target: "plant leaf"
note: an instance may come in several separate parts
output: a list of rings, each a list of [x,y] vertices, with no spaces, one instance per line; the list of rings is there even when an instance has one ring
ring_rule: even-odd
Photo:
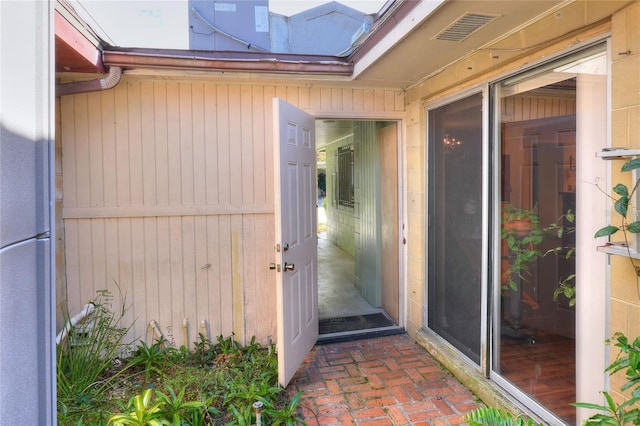
[[[596,232],[594,237],[597,238],[611,235],[617,232],[619,229],[618,227],[611,225],[610,225],[600,229]]]
[[[627,230],[632,233],[640,233],[640,221],[636,221],[627,225]]]
[[[640,158],[637,157],[627,162],[622,166],[621,170],[624,172],[629,171],[640,168]]]
[[[622,216],[626,218],[629,202],[629,196],[627,195],[623,195],[615,202],[614,207],[616,211],[617,212]]]

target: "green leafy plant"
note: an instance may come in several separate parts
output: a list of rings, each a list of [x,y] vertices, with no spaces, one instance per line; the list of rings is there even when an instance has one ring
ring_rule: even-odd
[[[631,246],[629,240],[629,233],[634,234],[640,233],[640,221],[629,221],[627,217],[632,204],[632,200],[637,190],[640,183],[640,178],[634,184],[633,188],[630,191],[628,186],[621,183],[616,184],[613,188],[613,192],[618,195],[618,198],[608,195],[614,201],[614,208],[620,220],[620,225],[608,225],[598,230],[595,234],[595,238],[605,237],[609,237],[619,232],[623,235],[623,242],[627,250],[628,258],[635,272],[637,277],[640,277],[640,267],[635,263],[634,259],[631,255]],[[637,157],[623,164],[621,171],[624,172],[632,171],[640,168],[640,157]],[[638,289],[639,294],[640,296],[640,289]]]
[[[543,231],[551,233],[560,239],[567,235],[575,234],[575,216],[572,210],[568,210],[565,214],[560,217],[556,222],[545,227]],[[561,278],[557,288],[554,290],[553,299],[556,302],[560,296],[564,296],[569,302],[569,306],[575,306],[576,300],[575,273],[573,273]],[[551,254],[562,257],[569,260],[575,256],[575,246],[559,246],[551,249],[544,253],[544,256]]]
[[[581,402],[575,403],[573,406],[604,411],[586,419],[585,424],[592,425],[622,425],[631,424],[636,425],[640,424],[640,409],[637,404],[640,400],[640,336],[631,343],[623,333],[615,333],[612,338],[615,342],[614,345],[620,349],[616,359],[604,370],[610,374],[614,374],[624,370],[627,382],[619,389],[623,392],[627,392],[628,397],[620,403],[616,403],[608,392],[603,391],[607,405],[603,405]],[[607,340],[607,344],[611,344],[611,340]]]
[[[529,210],[517,208],[511,204],[503,205],[502,217],[501,238],[506,242],[509,253],[509,258],[508,267],[504,270],[502,275],[503,283],[503,289],[509,289],[517,291],[521,280],[525,280],[530,273],[530,265],[543,255],[542,251],[537,247],[543,240],[544,232],[540,224],[540,220],[537,214]]]
[[[126,408],[129,413],[117,414],[113,416],[109,419],[109,424],[116,426],[127,426],[131,425],[142,426],[158,426],[171,424],[168,420],[164,418],[164,414],[161,410],[162,403],[157,403],[151,406],[152,390],[147,388],[142,394],[134,396],[130,401]]]
[[[298,409],[302,393],[298,391],[286,407],[280,410],[276,409],[272,406],[267,406],[264,412],[271,420],[271,425],[274,426],[284,425],[288,426],[301,425],[306,426],[307,424],[298,414]]]
[[[57,347],[57,385],[58,401],[66,407],[90,407],[95,399],[100,399],[118,375],[123,374],[124,370],[113,369],[113,363],[123,350],[122,340],[130,328],[120,324],[126,312],[126,303],[122,301],[122,307],[117,314],[110,310],[113,298],[110,292],[104,290],[99,292],[94,302],[95,308],[94,312],[81,323],[75,326],[69,325],[69,332]],[[111,374],[105,375],[106,371]]]
[[[534,422],[532,419],[514,415],[506,411],[491,407],[484,406],[470,412],[464,416],[464,420],[471,426],[542,426],[542,424]]]
[[[163,374],[161,368],[167,363],[169,358],[170,348],[166,347],[166,340],[160,340],[149,346],[143,341],[138,345],[134,356],[129,363],[133,366],[143,365],[144,371],[145,383],[148,382],[152,373],[162,376]]]

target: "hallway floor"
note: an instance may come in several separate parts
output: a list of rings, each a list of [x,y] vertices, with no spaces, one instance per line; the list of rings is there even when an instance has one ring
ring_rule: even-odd
[[[360,294],[355,285],[355,261],[353,257],[326,239],[326,233],[320,233],[318,237],[318,315],[320,319],[343,317],[381,312],[381,309],[372,307]]]
[[[301,406],[303,418],[309,426],[322,425],[343,425],[374,426],[397,425],[436,425],[440,426],[464,424],[463,415],[481,405],[474,396],[406,334],[397,335],[315,346],[303,363],[287,388],[291,396],[302,390]]]

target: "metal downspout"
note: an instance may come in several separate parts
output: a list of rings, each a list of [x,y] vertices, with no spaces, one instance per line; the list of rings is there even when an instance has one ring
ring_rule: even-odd
[[[73,94],[106,90],[115,87],[120,82],[122,74],[122,68],[117,66],[113,66],[109,68],[109,73],[103,78],[85,81],[57,84],[56,87],[56,96],[61,96]]]

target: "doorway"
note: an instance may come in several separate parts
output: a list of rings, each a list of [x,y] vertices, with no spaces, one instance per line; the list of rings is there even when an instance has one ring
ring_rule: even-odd
[[[403,332],[399,324],[399,301],[398,138],[397,123],[385,121],[316,120],[318,232],[318,314],[320,322],[320,341],[347,340],[373,334],[379,335]]]

